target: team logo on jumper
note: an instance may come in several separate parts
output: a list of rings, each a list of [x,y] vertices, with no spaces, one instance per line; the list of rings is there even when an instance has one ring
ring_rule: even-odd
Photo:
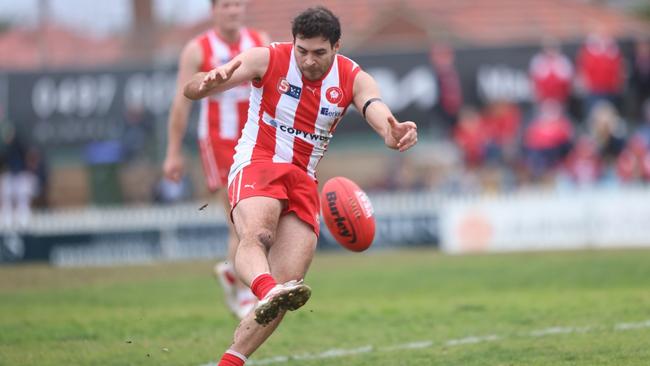
[[[320,112],[320,114],[328,117],[339,118],[342,114],[342,112],[340,110],[336,109],[331,109],[328,107],[321,107]]]
[[[343,97],[343,93],[341,89],[340,88],[336,86],[332,86],[327,89],[326,93],[326,97],[329,102],[333,104],[337,104],[341,101]]]
[[[281,78],[278,83],[277,88],[278,92],[282,94],[285,94],[297,99],[300,99],[302,88],[291,84],[284,78]]]

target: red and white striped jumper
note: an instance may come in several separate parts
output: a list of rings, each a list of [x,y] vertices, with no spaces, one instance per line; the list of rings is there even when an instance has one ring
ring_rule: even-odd
[[[226,186],[228,173],[232,164],[235,147],[247,118],[247,114],[250,90],[250,85],[246,83],[224,92],[202,99],[198,127],[198,139],[206,182],[208,189],[213,192],[222,187]],[[202,59],[200,71],[206,72],[226,63],[240,53],[252,47],[264,46],[257,31],[247,28],[241,28],[239,42],[229,43],[221,38],[214,29],[208,31],[200,35],[196,39],[202,49]]]
[[[261,80],[252,82],[248,119],[237,147],[229,177],[229,189],[232,207],[244,198],[259,194],[289,200],[289,211],[295,211],[298,217],[312,225],[318,235],[318,196],[316,184],[316,167],[326,151],[337,125],[352,102],[354,78],[361,69],[355,62],[344,56],[337,54],[330,68],[321,79],[312,82],[303,76],[297,64],[292,43],[273,43],[270,47],[269,65]],[[300,173],[304,178],[296,178],[294,173],[284,192],[278,193],[260,186],[270,180],[264,178],[288,167]],[[250,174],[251,178],[247,178],[246,167],[254,167],[261,164],[267,165],[273,163],[273,172]],[[291,208],[292,194],[296,194],[297,205],[306,207]],[[307,190],[303,183],[310,185]]]

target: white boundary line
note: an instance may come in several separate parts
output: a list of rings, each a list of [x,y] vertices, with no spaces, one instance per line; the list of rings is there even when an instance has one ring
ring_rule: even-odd
[[[470,336],[462,338],[438,342],[427,340],[417,341],[381,347],[377,347],[370,345],[347,349],[331,349],[318,353],[311,354],[307,353],[287,356],[277,356],[263,359],[247,361],[247,365],[261,365],[280,364],[285,363],[291,360],[317,360],[342,357],[377,352],[393,352],[401,350],[430,348],[436,344],[446,346],[459,346],[500,340],[508,338],[507,336],[492,334],[481,336]],[[575,327],[566,327],[556,326],[518,334],[517,336],[526,337],[545,337],[565,334],[582,333],[586,333],[597,330],[603,330],[612,329],[615,331],[625,331],[646,328],[650,328],[650,320],[628,323],[618,323],[612,327],[597,326]],[[217,366],[217,363],[208,363],[200,366]]]

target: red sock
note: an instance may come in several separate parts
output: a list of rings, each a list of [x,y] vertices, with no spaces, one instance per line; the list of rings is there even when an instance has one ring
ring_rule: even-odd
[[[251,285],[251,289],[253,293],[259,300],[263,299],[266,294],[275,286],[278,284],[273,277],[268,273],[264,273],[259,275],[252,281]]]
[[[247,359],[246,357],[232,350],[227,350],[224,354],[219,362],[217,366],[244,366]]]

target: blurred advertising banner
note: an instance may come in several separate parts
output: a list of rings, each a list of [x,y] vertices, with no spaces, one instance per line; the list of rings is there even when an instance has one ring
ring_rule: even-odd
[[[452,200],[443,205],[440,212],[440,227],[441,247],[443,251],[455,254],[538,250],[571,250],[591,248],[621,248],[650,247],[650,207],[647,203],[650,199],[650,190],[630,188],[626,189],[604,189],[576,192],[564,192],[525,193],[509,196]]]
[[[21,73],[6,73],[4,88],[0,82],[0,98],[4,94],[9,119],[29,131],[34,142],[45,147],[83,144],[94,141],[121,139],[129,120],[138,116],[165,116],[168,112],[175,88],[175,67],[155,69],[145,67],[117,70],[91,70]],[[429,63],[428,53],[360,55],[353,58],[376,78],[381,87],[384,99],[399,117],[428,123],[432,111],[439,99],[438,80]],[[529,94],[524,69],[532,49],[517,58],[509,54],[494,64],[495,55],[501,54],[499,50],[458,51],[457,61],[464,91],[478,90],[467,93],[470,102],[479,97],[506,96],[521,99],[527,98]],[[369,131],[358,113],[354,112],[349,115],[341,126],[343,130]],[[469,51],[470,57],[463,56]]]
[[[54,147],[64,145],[76,145],[96,141],[121,139],[129,122],[135,119],[150,118],[166,114],[175,89],[175,71],[171,69],[132,69],[128,70],[98,70],[30,73],[11,73],[6,76],[7,88],[8,117],[13,123],[30,132],[33,142],[45,147]]]
[[[56,72],[10,73],[6,75],[6,99],[9,117],[15,123],[28,127],[34,141],[44,146],[74,145],[101,140],[111,140],[123,138],[125,128],[138,119],[160,119],[166,117],[175,89],[175,66],[155,69],[149,67],[113,70],[91,70]],[[443,91],[428,51],[409,53],[388,53],[352,56],[364,69],[375,77],[380,86],[383,98],[399,119],[418,121],[424,129],[440,122],[433,111],[440,103]],[[462,104],[481,105],[495,101],[510,101],[524,104],[531,102],[532,94],[528,76],[529,61],[539,49],[538,45],[517,46],[493,48],[461,48],[453,51],[453,60],[462,93]],[[368,127],[356,110],[352,108],[338,129],[344,131],[369,132]],[[562,47],[569,59],[574,60],[579,43]],[[630,56],[631,42],[620,42],[623,53]]]

